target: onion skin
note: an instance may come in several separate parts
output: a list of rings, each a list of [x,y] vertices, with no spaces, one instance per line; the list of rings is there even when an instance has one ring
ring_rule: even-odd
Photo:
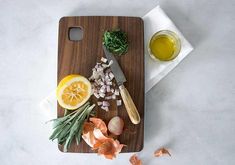
[[[124,123],[123,119],[119,118],[121,117],[115,116],[117,117],[114,117],[110,120],[108,124],[108,128],[109,132],[110,132],[115,135],[119,135],[122,134],[124,125]]]

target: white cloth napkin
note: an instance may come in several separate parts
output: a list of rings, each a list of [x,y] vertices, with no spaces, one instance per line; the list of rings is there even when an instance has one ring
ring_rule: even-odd
[[[193,48],[190,44],[179,31],[174,24],[170,19],[159,6],[157,6],[141,18],[143,18],[144,21],[144,26],[145,32],[144,30],[145,42],[145,94],[165,76],[190,53],[193,49]],[[181,41],[181,50],[178,56],[172,61],[167,62],[155,61],[151,59],[148,53],[147,46],[150,39],[155,32],[159,31],[161,30],[170,30],[175,32],[179,37]],[[40,105],[43,110],[47,110],[56,109],[57,104],[56,99],[55,91],[54,91],[41,101]],[[55,116],[55,114],[52,115]]]
[[[183,60],[193,49],[193,48],[189,42],[188,42],[170,19],[160,7],[161,6],[157,6],[145,15],[142,17],[144,21],[144,26],[145,32],[144,30],[145,42],[145,94],[164,77]],[[170,30],[176,33],[179,37],[181,41],[181,50],[179,54],[174,60],[167,62],[155,61],[149,56],[148,49],[148,43],[153,34],[161,30]]]

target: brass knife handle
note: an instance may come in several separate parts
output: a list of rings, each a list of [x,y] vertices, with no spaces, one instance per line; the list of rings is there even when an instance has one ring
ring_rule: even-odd
[[[125,106],[130,119],[133,124],[138,124],[140,121],[140,117],[137,109],[128,91],[125,87],[124,85],[120,85],[119,87],[121,96],[123,100]]]

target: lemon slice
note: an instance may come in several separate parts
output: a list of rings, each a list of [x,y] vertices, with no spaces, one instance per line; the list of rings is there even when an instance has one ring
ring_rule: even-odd
[[[88,79],[80,75],[68,75],[60,81],[59,85],[58,85],[56,93],[57,93],[57,98],[58,102],[60,105],[62,107],[69,110],[73,110],[78,108],[84,104],[90,97],[92,92],[91,87],[91,85]]]

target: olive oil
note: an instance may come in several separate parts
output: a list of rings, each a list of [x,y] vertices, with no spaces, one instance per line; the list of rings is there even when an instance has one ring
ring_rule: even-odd
[[[160,32],[155,34],[151,39],[149,44],[149,48],[150,54],[152,58],[161,60],[162,61],[168,61],[173,59],[178,55],[180,48],[180,44],[179,40],[172,31],[161,31]]]

